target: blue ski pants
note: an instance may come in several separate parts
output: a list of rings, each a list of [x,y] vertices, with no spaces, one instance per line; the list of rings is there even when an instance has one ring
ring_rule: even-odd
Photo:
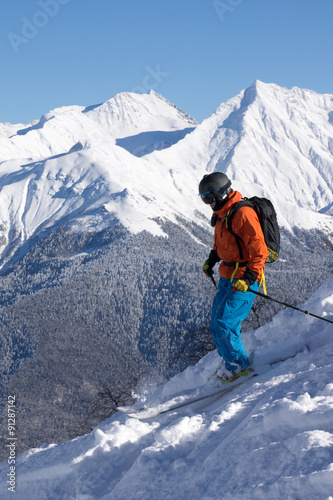
[[[213,340],[217,348],[218,354],[224,359],[227,370],[243,370],[251,365],[243,345],[241,338],[241,322],[249,315],[253,302],[255,298],[255,294],[248,292],[232,291],[233,283],[228,279],[224,278],[220,278],[217,292],[214,298],[210,328],[213,334]],[[259,287],[259,282],[255,282],[251,287],[252,290],[257,291]]]

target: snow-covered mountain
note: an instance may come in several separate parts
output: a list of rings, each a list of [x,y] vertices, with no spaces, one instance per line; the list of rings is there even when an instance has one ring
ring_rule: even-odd
[[[272,199],[277,208],[281,225],[289,228],[295,225],[308,228],[327,223],[331,219],[321,219],[317,214],[332,214],[333,180],[333,94],[321,95],[309,90],[294,88],[290,90],[275,85],[255,81],[252,86],[220,106],[213,115],[202,122],[190,135],[170,149],[161,153],[155,152],[149,157],[172,164],[176,163],[179,157],[194,170],[223,171],[234,180],[234,185],[245,195],[264,195]]]
[[[10,126],[4,123],[0,127],[0,148],[2,161],[0,172],[0,218],[2,230],[2,260],[7,258],[30,238],[65,223],[87,231],[91,228],[100,230],[119,222],[136,233],[144,229],[161,234],[161,230],[152,220],[155,207],[160,207],[154,217],[163,216],[164,211],[170,219],[170,211],[175,219],[175,207],[178,203],[186,214],[186,204],[181,202],[179,194],[173,188],[174,182],[168,171],[161,171],[148,161],[138,159],[136,153],[140,156],[147,150],[168,148],[196,127],[195,121],[161,96],[152,91],[146,95],[127,93],[120,94],[101,105],[84,108],[77,106],[58,108],[45,115],[37,122],[33,122],[27,126]],[[177,199],[171,202],[171,192]]]
[[[65,443],[47,444],[40,448],[28,451],[18,458],[13,481],[17,500],[99,500],[172,500],[230,500],[251,499],[255,500],[306,499],[330,500],[333,492],[333,419],[333,386],[332,382],[333,354],[333,326],[295,311],[285,310],[277,315],[270,324],[244,335],[244,341],[248,350],[256,348],[255,366],[259,375],[235,386],[229,392],[147,420],[138,420],[119,412],[95,428],[92,433]],[[191,391],[204,394],[217,389],[212,374],[220,363],[215,350],[197,364],[174,377],[165,386],[141,392],[146,405],[169,400],[178,395],[178,401]],[[333,319],[333,279],[326,282],[303,307],[318,315]],[[9,465],[5,463],[0,466],[1,480],[0,484],[1,498],[11,498],[10,483],[5,483]]]
[[[64,154],[71,150],[106,143],[114,144],[116,140],[145,133],[151,133],[163,131],[170,133],[192,128],[197,125],[196,121],[154,91],[143,95],[126,92],[119,94],[102,104],[85,107],[79,106],[67,106],[55,109],[47,113],[40,118],[26,125],[20,124],[14,125],[6,123],[0,123],[0,161],[17,158],[28,158],[32,160],[39,160],[60,154]],[[146,144],[150,145],[149,137]]]
[[[2,259],[7,259],[31,238],[62,224],[85,230],[111,226],[118,222],[134,233],[146,230],[158,235],[164,234],[158,221],[179,223],[180,219],[206,224],[199,214],[209,218],[209,210],[197,198],[197,185],[204,173],[220,169],[233,179],[233,185],[245,195],[266,195],[275,203],[281,224],[289,229],[295,226],[307,228],[317,227],[332,231],[333,175],[333,96],[295,88],[290,90],[256,81],[252,86],[218,108],[216,112],[199,125],[185,113],[154,92],[144,95],[129,93],[119,94],[102,105],[86,107],[74,106],[55,109],[27,126],[2,124],[0,128],[0,148],[2,161],[0,172],[0,222],[2,229]]]

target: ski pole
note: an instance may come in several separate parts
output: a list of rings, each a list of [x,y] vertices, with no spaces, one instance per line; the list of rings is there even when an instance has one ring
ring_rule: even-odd
[[[217,287],[217,285],[215,280],[213,276],[213,274],[210,274],[209,276],[211,279],[215,287],[216,289]]]
[[[333,324],[333,321],[327,319],[309,312],[309,311],[304,310],[286,303],[273,298],[260,292],[254,291],[249,288],[248,291],[257,295],[280,304],[298,311],[303,313],[309,315],[327,322]]]

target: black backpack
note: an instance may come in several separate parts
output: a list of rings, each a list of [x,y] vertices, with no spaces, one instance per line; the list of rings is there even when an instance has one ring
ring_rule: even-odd
[[[256,212],[262,228],[266,245],[269,253],[266,263],[272,263],[278,258],[280,249],[280,232],[277,220],[276,212],[273,205],[270,200],[254,196],[250,198],[244,198],[235,204],[227,214],[225,221],[227,229],[232,233],[236,240],[240,255],[240,259],[243,260],[243,252],[240,243],[241,237],[232,231],[232,219],[237,210],[245,206],[253,208]]]

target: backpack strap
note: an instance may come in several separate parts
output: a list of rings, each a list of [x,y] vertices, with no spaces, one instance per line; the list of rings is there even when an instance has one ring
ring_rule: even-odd
[[[226,216],[225,221],[226,227],[231,233],[235,238],[238,249],[239,250],[240,260],[243,260],[243,252],[240,241],[243,241],[241,237],[236,234],[232,229],[232,220],[234,216],[234,215],[240,208],[244,206],[248,206],[252,207],[251,203],[247,201],[247,198],[243,198],[243,199],[233,205],[233,206],[229,211]]]
[[[235,266],[234,270],[231,276],[230,281],[232,283],[237,272],[239,267],[239,263],[237,262]]]
[[[263,290],[265,295],[267,295],[266,283],[265,276],[263,268],[261,272],[261,277],[259,287],[262,285],[263,285]]]

